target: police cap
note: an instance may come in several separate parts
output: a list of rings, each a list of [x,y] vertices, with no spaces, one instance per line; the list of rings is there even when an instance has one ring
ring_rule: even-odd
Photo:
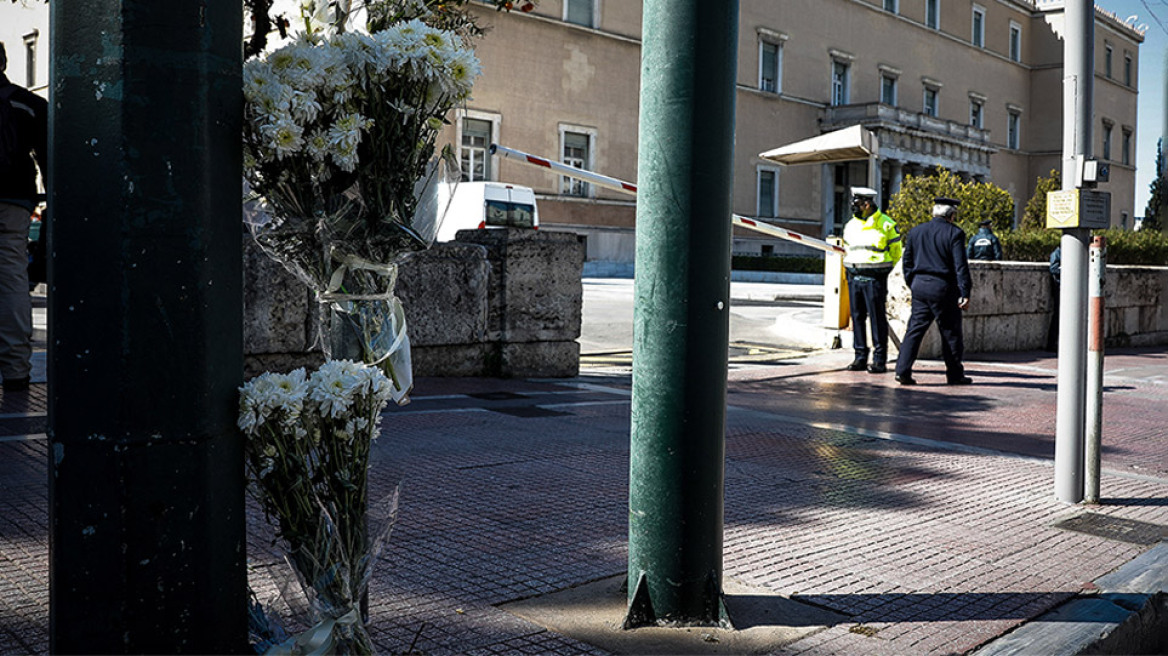
[[[948,205],[956,208],[960,206],[961,202],[960,200],[955,199],[947,197],[938,197],[934,199],[934,205]]]

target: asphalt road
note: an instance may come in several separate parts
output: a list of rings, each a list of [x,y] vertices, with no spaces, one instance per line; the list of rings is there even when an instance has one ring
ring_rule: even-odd
[[[730,338],[732,358],[736,354],[786,356],[827,347],[837,332],[822,328],[822,285],[732,282],[731,287],[730,318]],[[631,353],[633,341],[634,311],[634,281],[630,279],[604,278],[588,278],[583,281],[583,313],[580,343],[582,356],[588,359],[604,356],[622,358]]]

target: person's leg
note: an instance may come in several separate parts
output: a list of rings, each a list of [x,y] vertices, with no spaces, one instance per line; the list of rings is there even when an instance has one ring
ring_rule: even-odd
[[[871,292],[869,305],[872,328],[872,365],[882,371],[887,361],[888,327],[886,306],[887,296],[887,273],[875,276],[870,286]]]
[[[31,357],[32,315],[28,284],[27,240],[31,216],[28,210],[16,205],[0,203],[0,376],[8,384],[28,380],[31,370]]]
[[[895,374],[898,379],[911,378],[913,365],[917,357],[923,337],[935,317],[930,304],[926,299],[920,298],[914,293],[912,301],[910,318],[903,338],[896,365]]]
[[[955,298],[948,298],[942,305],[938,322],[941,338],[942,354],[946,367],[946,377],[949,382],[964,382],[965,376],[963,365],[963,344],[962,311],[957,307]]]
[[[849,369],[861,369],[865,367],[868,360],[869,350],[867,340],[867,325],[868,309],[866,301],[866,283],[864,277],[848,273],[847,277],[849,293],[849,299],[853,333],[853,343],[855,358]]]

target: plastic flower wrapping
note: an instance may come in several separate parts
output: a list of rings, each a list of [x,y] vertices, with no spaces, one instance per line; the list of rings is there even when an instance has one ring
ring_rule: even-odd
[[[241,388],[238,424],[243,433],[251,488],[283,544],[292,573],[275,582],[285,602],[301,615],[308,630],[290,637],[255,595],[248,611],[253,645],[260,654],[373,653],[360,606],[396,511],[397,495],[369,504],[368,473],[371,443],[378,434],[382,410],[390,400],[404,403],[413,383],[403,306],[393,293],[399,263],[433,243],[442,216],[437,199],[437,183],[457,179],[457,166],[450,151],[436,152],[435,141],[449,111],[468,97],[480,65],[460,33],[474,21],[457,11],[466,0],[368,0],[355,12],[351,0],[301,0],[304,31],[282,46],[243,64],[245,220],[258,245],[313,290],[319,303],[327,362],[316,371],[262,374]],[[362,26],[351,25],[361,15],[368,19]]]
[[[285,46],[244,63],[244,174],[260,210],[244,213],[253,235],[263,249],[314,290],[321,305],[325,354],[330,357],[347,357],[382,366],[392,381],[395,401],[404,402],[412,383],[404,312],[393,292],[397,266],[410,253],[425,249],[433,242],[442,216],[437,199],[437,182],[457,179],[457,164],[448,149],[436,153],[435,141],[449,111],[468,97],[480,66],[471,48],[455,33],[430,26],[419,17],[404,20],[402,10],[415,4],[424,11],[426,4],[404,0],[366,3],[370,23],[381,29],[345,29],[348,18],[339,18],[323,0],[307,0],[301,8],[306,30]]]
[[[392,398],[392,383],[378,368],[351,361],[333,359],[309,376],[303,368],[287,374],[267,373],[253,379],[241,388],[238,425],[245,435],[246,462],[255,495],[266,515],[276,523],[277,536],[286,543],[287,556],[302,597],[284,593],[285,599],[311,628],[290,638],[255,599],[250,616],[254,642],[262,653],[372,653],[373,647],[360,614],[360,604],[396,514],[397,492],[368,508],[367,470],[371,445],[378,434],[382,411]]]

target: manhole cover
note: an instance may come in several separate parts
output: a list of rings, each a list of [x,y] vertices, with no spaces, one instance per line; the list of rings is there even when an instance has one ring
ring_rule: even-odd
[[[1140,545],[1153,545],[1168,537],[1168,526],[1094,513],[1086,513],[1054,523],[1054,528],[1078,532],[1104,538]]]

